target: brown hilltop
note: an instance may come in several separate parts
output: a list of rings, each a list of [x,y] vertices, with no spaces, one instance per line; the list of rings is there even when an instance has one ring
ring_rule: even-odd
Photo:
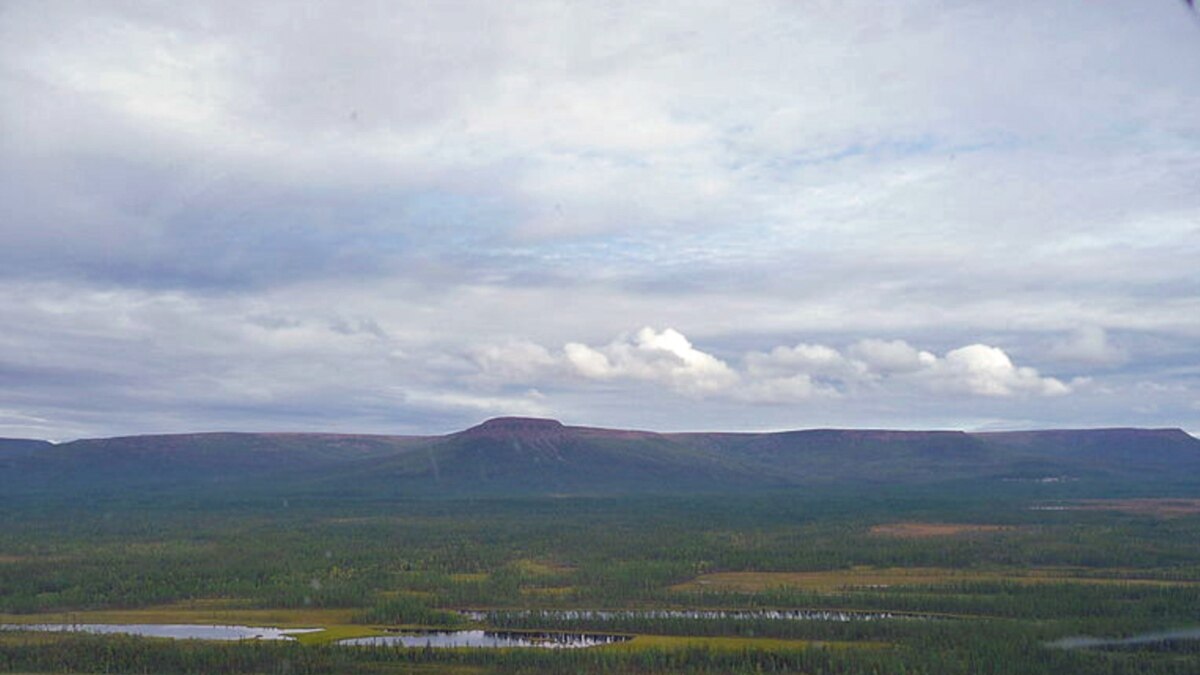
[[[480,424],[450,436],[465,436],[486,437],[522,435],[561,435],[566,428],[562,423],[553,419],[524,417],[497,417],[485,421]]]
[[[655,432],[566,425],[556,419],[525,417],[496,417],[463,431],[448,435],[448,437],[456,437],[536,439],[559,438],[621,439],[626,440],[660,438],[666,436]]]

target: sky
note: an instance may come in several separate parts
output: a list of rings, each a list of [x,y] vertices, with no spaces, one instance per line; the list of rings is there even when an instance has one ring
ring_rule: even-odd
[[[839,427],[994,429],[1118,426],[1177,427],[1200,433],[1200,20],[1179,0],[652,2],[80,2],[1,0],[0,5],[0,436],[54,439],[207,430],[444,433],[502,414],[553,417],[572,424],[664,430],[758,430]]]

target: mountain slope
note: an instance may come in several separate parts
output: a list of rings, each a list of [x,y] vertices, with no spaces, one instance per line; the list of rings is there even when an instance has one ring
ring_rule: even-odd
[[[46,443],[34,452],[12,457],[0,474],[0,488],[22,492],[53,493],[71,491],[109,493],[137,489],[188,487],[251,481],[286,481],[294,477],[374,456],[397,454],[416,442],[412,437],[326,434],[201,433],[197,434],[155,435],[80,440],[55,445]]]
[[[47,450],[55,446],[47,441],[24,439],[0,438],[0,463],[18,458],[28,457],[37,452]]]
[[[402,492],[479,492],[596,493],[707,490],[765,483],[763,475],[752,467],[694,446],[678,443],[658,433],[566,426],[554,420],[520,418],[498,418],[461,432],[431,439],[403,455],[370,460],[348,471],[346,475],[331,474],[323,483],[334,487],[352,478],[357,484]],[[765,482],[779,484],[778,479]]]
[[[0,439],[0,496],[27,494],[74,497],[160,493],[237,496],[308,494],[335,498],[507,494],[603,494],[743,491],[808,486],[930,485],[958,481],[1000,482],[1054,477],[1138,486],[1200,483],[1200,441],[1177,429],[1110,429],[969,433],[957,431],[813,430],[766,433],[661,433],[568,426],[553,420],[500,417],[461,432],[430,437],[313,434],[211,433],[91,439],[59,444],[13,439]]]
[[[771,433],[725,434],[678,434],[670,436],[674,441],[706,447],[721,456],[732,457],[800,484],[852,482],[878,483],[941,480],[979,474],[997,469],[996,462],[985,443],[961,431],[904,431],[820,429]]]
[[[1147,476],[1166,475],[1200,469],[1200,441],[1179,429],[1110,428],[1102,429],[1054,430],[980,433],[974,435],[993,449],[998,456],[1003,456],[1008,466],[1043,467],[1025,470],[1047,472],[1057,468],[1063,471],[1090,474],[1116,473]]]

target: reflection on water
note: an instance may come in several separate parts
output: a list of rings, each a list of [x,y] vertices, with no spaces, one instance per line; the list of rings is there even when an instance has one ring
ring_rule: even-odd
[[[153,624],[94,624],[68,623],[66,624],[0,624],[0,630],[16,630],[50,632],[78,632],[96,634],[125,634],[149,637],[230,641],[245,640],[292,640],[294,635],[323,630],[319,628],[287,629],[233,625]]]
[[[518,618],[522,619],[615,621],[620,620],[655,619],[745,620],[779,620],[844,622],[892,619],[930,619],[935,617],[925,615],[879,611],[851,611],[801,609],[797,610],[546,610],[524,611],[463,611],[463,615],[474,621],[502,621],[507,618]]]
[[[580,633],[492,631],[476,630],[456,630],[452,631],[408,631],[392,635],[341,640],[336,644],[353,645],[391,646],[444,648],[459,647],[477,647],[490,648],[523,647],[552,649],[581,648],[618,643],[630,640],[630,636]]]
[[[1052,647],[1065,649],[1133,647],[1174,641],[1193,640],[1200,640],[1200,628],[1192,628],[1178,630],[1147,633],[1126,638],[1114,639],[1085,636],[1068,637],[1048,643]]]

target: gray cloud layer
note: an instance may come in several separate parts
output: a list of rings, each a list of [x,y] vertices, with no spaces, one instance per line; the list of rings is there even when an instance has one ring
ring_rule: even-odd
[[[0,434],[64,437],[143,431],[239,428],[435,431],[505,413],[556,415],[577,422],[680,428],[852,425],[991,427],[1126,424],[1200,427],[1200,116],[1200,31],[1179,2],[969,4],[927,0],[907,3],[645,3],[325,3],[142,5],[114,2],[5,3],[0,19]]]

